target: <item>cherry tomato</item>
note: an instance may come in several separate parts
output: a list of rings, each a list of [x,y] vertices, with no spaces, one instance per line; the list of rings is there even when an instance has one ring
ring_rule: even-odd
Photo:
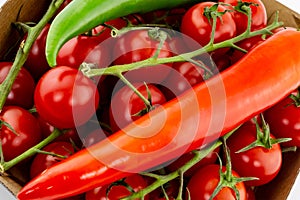
[[[68,142],[72,141],[73,142],[77,145],[79,146],[81,145],[81,141],[79,137],[76,129],[74,127],[73,129],[69,129],[64,132],[63,135],[60,136],[55,139],[54,141],[64,141]],[[54,131],[55,127],[50,124],[45,120],[37,113],[34,113],[34,115],[37,119],[41,130],[42,138],[46,138],[47,137]]]
[[[91,30],[92,35],[97,36],[98,41],[101,42],[110,38],[111,38],[112,33],[112,29],[107,26],[109,26],[116,29],[121,29],[127,26],[129,21],[131,23],[134,25],[137,25],[144,22],[143,18],[140,15],[136,14],[132,14],[127,16],[126,16],[123,18],[118,18],[105,22],[105,25],[100,25]],[[114,45],[115,40],[112,40],[112,45]]]
[[[195,5],[188,10],[183,17],[181,25],[181,32],[189,36],[199,43],[201,46],[205,46],[210,41],[212,29],[212,20],[208,20],[208,19],[204,14],[205,8],[209,8],[217,4],[213,2],[202,2]],[[216,29],[214,38],[214,42],[217,43],[231,38],[236,35],[236,25],[230,13],[227,12],[219,18],[218,16],[217,20]],[[226,9],[223,5],[218,5],[217,11],[224,12]]]
[[[109,186],[110,185],[106,185],[106,186],[96,188],[87,192],[85,196],[87,200],[97,200],[101,199],[110,200],[118,200],[131,194],[131,193],[125,186],[119,185],[112,186],[108,193],[107,197],[106,194],[107,190]],[[136,192],[146,187],[147,187],[147,183],[145,179],[141,176],[137,174],[133,174],[125,179],[125,182]],[[144,200],[148,200],[150,198],[147,196],[145,196]]]
[[[99,94],[96,85],[88,78],[83,75],[79,70],[64,66],[60,66],[51,69],[40,79],[36,87],[34,98],[36,108],[40,116],[55,127],[62,129],[73,128],[76,126],[80,126],[89,120],[95,112],[99,103]]]
[[[14,105],[22,107],[26,109],[28,109],[32,108],[33,104],[33,96],[35,88],[35,83],[31,75],[25,68],[21,68],[14,82],[6,100],[5,105]],[[0,62],[0,84],[4,81],[12,67],[13,63],[9,62]]]
[[[262,38],[262,36],[258,35],[260,36],[257,36],[245,39],[237,43],[236,45],[245,50],[248,52],[249,51],[255,46],[260,43],[266,40]],[[239,50],[235,49],[234,49],[230,57],[232,65],[238,61],[247,54]]]
[[[46,59],[45,48],[46,44],[46,40],[50,26],[50,24],[47,24],[43,29],[40,34],[34,42],[29,52],[28,57],[25,63],[24,62],[24,67],[32,74],[33,78],[37,81],[44,73],[50,69],[50,67]]]
[[[136,114],[145,109],[146,107],[142,99],[135,94],[128,86],[125,86],[114,94],[111,101],[110,112],[110,120],[112,131],[116,131],[124,127],[136,119],[140,118],[140,116],[133,116]],[[148,84],[146,88],[146,86],[142,83],[135,83],[134,85],[141,94],[146,98],[148,98],[148,94],[147,87],[149,91],[151,95],[151,101],[153,106],[160,105],[166,102],[165,96],[162,93],[156,86],[152,84]]]
[[[83,62],[91,63],[95,64],[99,68],[103,68],[109,65],[111,61],[109,48],[99,43],[97,36],[89,36],[82,35],[75,37],[70,40],[65,44],[63,46],[60,50],[57,57],[57,66],[69,66],[73,68],[78,69]]]
[[[252,16],[251,21],[251,31],[257,30],[265,27],[267,23],[267,16],[266,9],[264,5],[261,0],[223,0],[219,0],[219,2],[223,2],[230,5],[234,6],[238,5],[238,1],[242,2],[253,3],[250,7]],[[236,11],[230,13],[232,14],[232,15],[236,24],[237,35],[242,33],[246,30],[247,26],[247,21],[248,19],[246,14]]]
[[[8,161],[14,158],[33,146],[37,144],[41,139],[40,128],[37,121],[33,115],[26,110],[20,107],[14,106],[5,106],[0,114],[1,127],[0,132],[2,149],[5,161]]]
[[[166,195],[169,199],[169,200],[176,199],[173,197],[177,197],[178,195],[179,190],[180,186],[180,180],[178,179],[174,179],[170,181],[163,185],[163,188],[162,187],[158,188],[150,193],[149,194],[149,198],[152,200],[159,200],[166,199]],[[148,184],[149,186],[152,182],[153,184],[153,178],[152,181],[150,181],[148,180],[149,183]],[[164,189],[164,192],[163,190]]]
[[[173,8],[169,10],[158,10],[150,12],[144,14],[143,17],[148,24],[165,24],[173,27],[174,28],[178,28],[181,22],[183,16],[187,9],[182,7],[183,8],[179,7],[177,8]]]
[[[300,108],[295,105],[295,103],[290,97],[286,97],[281,101],[276,104],[264,112],[264,115],[265,119],[269,125],[272,133],[273,133],[275,137],[280,138],[292,138],[292,140],[288,142],[281,143],[282,146],[295,146],[300,147]],[[297,95],[298,92],[295,92],[292,94]]]
[[[273,180],[278,173],[281,167],[282,161],[282,154],[281,149],[279,144],[273,144],[271,149],[266,148],[258,146],[246,151],[240,153],[236,153],[236,152],[254,142],[257,138],[256,125],[250,122],[241,126],[227,141],[227,145],[230,150],[230,154],[232,166],[235,171],[241,176],[246,177],[256,177],[260,179],[258,180],[246,181],[245,184],[249,186],[256,186],[265,184]],[[269,137],[274,138],[274,136],[272,135]]]
[[[243,49],[244,49],[249,52],[250,51],[256,47],[258,45],[263,42],[270,37],[271,37],[281,31],[287,29],[297,31],[297,29],[292,27],[282,27],[272,30],[273,35],[267,35],[263,38],[264,37],[260,35],[245,39],[235,44],[238,46]],[[238,61],[247,54],[236,49],[234,49],[231,54],[230,56],[232,64],[233,64]]]
[[[114,64],[118,65],[131,63],[143,60],[154,56],[157,51],[160,41],[150,38],[147,30],[135,30],[127,33],[118,38],[117,39],[114,49],[114,58],[116,58]],[[167,65],[159,65],[133,70],[125,73],[126,78],[133,82],[137,82],[156,83],[162,82],[167,76],[171,70],[172,63]],[[165,42],[162,47],[158,56],[160,58],[164,58],[172,56],[169,45]]]
[[[42,153],[38,153],[34,158],[31,165],[30,170],[30,177],[33,178],[51,166],[63,160],[71,155],[75,152],[74,148],[70,142],[57,141],[49,144],[42,149],[43,151],[59,155],[57,156]]]
[[[84,138],[83,139],[83,145],[84,147],[88,147],[104,139],[111,134],[108,133],[108,132],[102,129],[97,129],[93,131]]]
[[[187,177],[192,177],[197,171],[197,170],[206,165],[215,163],[217,159],[217,153],[221,152],[220,151],[220,148],[216,148],[215,150],[210,153],[205,157],[201,160],[195,165],[183,174]],[[183,155],[169,165],[168,164],[167,169],[171,171],[175,171],[179,168],[181,167],[193,158],[194,154],[191,152],[190,152]]]
[[[185,36],[178,32],[179,33],[174,33],[176,34],[172,36],[170,40],[168,40],[168,43],[173,54],[177,55],[180,54],[189,52],[190,50],[186,43],[186,40],[190,39],[186,37]],[[191,40],[190,42],[192,42]]]
[[[211,164],[205,166],[201,168],[193,175],[188,183],[187,187],[190,194],[191,199],[194,200],[205,200],[209,199],[211,195],[217,186],[220,179],[220,173],[219,175],[220,166],[215,164]],[[227,187],[225,187],[212,199],[217,200],[236,200],[235,192],[231,189]],[[245,186],[243,182],[239,182],[236,186],[237,189],[240,195],[240,200],[246,200],[246,190]],[[232,171],[233,176],[238,177],[239,177],[237,173],[234,171]],[[226,169],[223,165],[222,169],[223,173]]]
[[[181,94],[185,91],[189,89],[196,84],[201,82],[204,81],[203,77],[205,73],[204,69],[189,62],[178,62],[173,64],[173,69],[169,75],[166,79],[162,84],[163,86],[167,88],[166,92],[164,91],[165,96],[169,99],[172,99],[172,97],[177,96]]]
[[[254,191],[251,187],[246,187],[247,196],[247,200],[255,200],[256,199]]]
[[[215,51],[210,54],[210,55],[214,65],[215,65],[215,69],[213,70],[212,70],[215,74],[220,72],[224,70],[232,65],[231,54],[229,52],[231,51],[221,54],[217,52],[219,51]]]

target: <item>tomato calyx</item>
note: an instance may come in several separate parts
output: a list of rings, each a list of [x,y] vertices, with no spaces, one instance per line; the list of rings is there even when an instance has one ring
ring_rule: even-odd
[[[204,10],[203,14],[208,20],[211,25],[214,23],[212,21],[217,18],[220,18],[218,19],[222,20],[222,17],[226,12],[231,11],[226,9],[225,11],[218,11],[218,9],[219,3],[216,3],[210,7],[205,7]]]
[[[290,94],[289,97],[290,98],[294,101],[293,102],[292,104],[297,107],[300,107],[300,87],[297,89],[297,93],[295,94]]]
[[[267,123],[264,119],[263,115],[261,113],[261,117],[262,125],[260,126],[256,118],[253,118],[254,124],[255,122],[257,136],[255,137],[257,137],[256,141],[237,151],[236,153],[240,153],[252,149],[256,147],[262,147],[268,149],[272,149],[272,146],[275,144],[291,141],[291,138],[271,138],[270,135],[270,133],[271,135],[269,126]]]
[[[144,83],[145,87],[146,87],[147,95],[147,100],[148,100],[147,102],[145,101],[144,100],[145,108],[134,114],[131,116],[142,116],[149,112],[155,108],[152,103],[152,98],[151,93],[146,83]]]
[[[248,9],[250,9],[250,6],[259,6],[258,4],[251,2],[246,2],[238,1],[237,5],[235,7],[234,5],[234,10],[245,14],[248,15]]]
[[[106,198],[110,197],[109,196],[109,193],[114,186],[122,186],[126,188],[130,193],[134,193],[135,192],[133,188],[126,182],[126,178],[124,178],[119,180],[118,180],[109,185],[106,190]]]
[[[225,172],[222,168],[222,161],[220,157],[217,158],[219,158],[220,168],[219,170],[220,178],[219,182],[217,186],[213,192],[209,199],[210,200],[214,199],[220,191],[224,188],[229,188],[233,190],[235,194],[237,200],[240,200],[240,194],[236,186],[238,183],[248,181],[255,180],[259,179],[255,177],[239,177],[233,176],[233,172],[231,162],[230,154],[229,149],[226,144],[226,137],[222,138],[224,152],[226,160],[226,168]]]

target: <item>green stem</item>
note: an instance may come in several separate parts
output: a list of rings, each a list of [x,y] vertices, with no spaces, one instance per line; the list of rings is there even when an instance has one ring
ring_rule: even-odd
[[[25,42],[23,41],[20,46],[17,52],[14,63],[13,63],[12,67],[7,76],[3,82],[0,86],[0,112],[1,112],[12,86],[18,74],[26,60],[28,56],[31,47],[42,30],[49,21],[54,15],[59,7],[63,2],[63,0],[53,0],[50,5],[49,8],[44,16],[36,26],[32,27],[26,26],[28,33],[28,34],[27,38]],[[18,25],[18,23],[15,24]]]
[[[132,89],[135,94],[140,98],[142,99],[147,108],[151,108],[152,106],[151,102],[149,102],[149,100],[142,95],[138,90],[139,89],[136,89],[134,85],[123,76],[121,72],[120,74],[117,75],[118,79],[119,77],[121,81],[122,80],[128,87]]]
[[[55,139],[63,133],[60,130],[56,129],[49,135],[49,136],[39,143],[13,159],[9,161],[1,163],[0,166],[0,173],[2,174],[9,169],[27,158],[32,156],[36,154],[37,153],[37,149],[41,149],[42,148],[53,141]]]
[[[223,147],[226,160],[226,170],[225,174],[226,180],[230,182],[231,180],[232,182],[232,168],[231,159],[230,152],[229,148],[228,148],[226,143],[226,139],[223,139]]]
[[[135,193],[133,193],[129,196],[122,198],[122,200],[140,199],[141,198],[158,188],[172,180],[180,176],[205,157],[211,152],[222,144],[221,140],[217,140],[217,141],[207,148],[204,149],[199,151],[194,151],[195,154],[193,158],[184,165],[177,170],[169,174],[165,175],[159,175],[148,173],[140,173],[143,175],[150,176],[157,179],[157,180],[146,188]]]
[[[208,44],[209,45],[213,45],[214,43],[215,34],[217,21],[217,16],[215,12],[213,12],[211,13],[212,17],[212,23],[213,21],[212,26],[212,30],[210,40]]]
[[[192,59],[194,57],[201,55],[201,54],[213,51],[217,49],[228,47],[235,47],[234,44],[247,38],[253,37],[259,35],[270,34],[270,31],[283,25],[283,23],[278,21],[278,12],[276,12],[275,19],[273,23],[262,29],[251,32],[247,30],[243,33],[235,37],[225,41],[213,44],[209,44],[205,46],[200,49],[194,51],[171,57],[161,58],[153,59],[155,58],[150,58],[140,61],[128,64],[118,65],[114,65],[106,68],[85,70],[84,73],[87,77],[90,77],[104,75],[115,75],[126,72],[132,70],[150,66],[154,66],[159,64],[163,64],[177,62],[181,62]]]

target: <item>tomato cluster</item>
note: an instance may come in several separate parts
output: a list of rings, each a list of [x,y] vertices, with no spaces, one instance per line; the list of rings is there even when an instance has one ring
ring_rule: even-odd
[[[93,68],[103,69],[111,65],[119,66],[144,60],[152,57],[167,58],[195,50],[208,44],[222,42],[243,33],[248,28],[247,8],[251,9],[251,18],[249,30],[254,31],[265,27],[267,23],[266,9],[260,0],[220,0],[218,4],[208,1],[185,7],[156,11],[140,15],[136,14],[112,20],[96,27],[89,32],[71,39],[60,49],[57,59],[57,66],[50,68],[46,60],[45,53],[46,38],[51,24],[46,25],[34,43],[25,63],[12,87],[0,116],[1,126],[1,144],[5,161],[9,161],[46,138],[57,128],[65,133],[42,149],[31,161],[30,178],[33,178],[49,167],[72,155],[79,149],[88,147],[121,129],[162,104],[175,98],[194,85],[204,81],[219,72],[240,61],[246,53],[236,48],[223,48],[195,58],[194,62],[182,62],[162,64],[128,71],[117,76],[106,76],[89,78],[79,69],[82,63],[92,63]],[[282,147],[300,146],[300,132],[299,91],[295,92],[264,112],[261,121],[247,121],[228,139],[222,148],[217,148],[190,169],[184,173],[184,199],[209,199],[220,181],[220,171],[227,171],[220,161],[229,161],[225,154],[222,159],[217,156],[223,148],[228,148],[231,162],[226,164],[232,166],[232,177],[254,177],[259,179],[235,184],[241,199],[254,199],[253,188],[268,183],[274,179],[280,170],[282,162]],[[145,188],[154,182],[152,178],[134,174],[112,184],[96,188],[74,198],[90,200],[99,199],[116,200]],[[180,189],[180,180],[176,179],[146,195],[144,199],[175,199]],[[111,27],[119,29],[154,23],[170,27],[175,31],[167,31],[168,37],[164,38],[157,32],[150,32],[149,28],[132,30],[114,38],[111,35]],[[183,166],[194,156],[194,152],[188,152],[161,169],[158,173],[171,173]],[[248,51],[271,36],[258,36],[240,41],[236,46]],[[236,199],[236,192],[231,187],[223,187],[213,199]],[[12,66],[12,62],[0,62],[0,84],[4,80]],[[291,141],[280,144],[276,142],[276,138],[291,138]],[[238,151],[252,144],[257,144],[243,151]],[[126,85],[122,80],[122,77],[131,83]],[[270,130],[265,127],[267,122],[270,126]],[[66,1],[64,7],[71,1]]]

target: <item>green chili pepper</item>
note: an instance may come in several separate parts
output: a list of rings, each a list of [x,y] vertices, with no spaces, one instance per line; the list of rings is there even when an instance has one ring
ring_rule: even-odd
[[[171,8],[186,4],[190,4],[200,2],[203,0],[74,0],[60,13],[59,13],[52,23],[48,34],[46,48],[46,55],[48,62],[50,66],[56,66],[56,57],[59,50],[65,42],[66,42],[70,39],[91,29],[100,24],[102,24],[110,20],[130,14],[135,13],[142,13],[149,12],[155,10],[167,8]]]

